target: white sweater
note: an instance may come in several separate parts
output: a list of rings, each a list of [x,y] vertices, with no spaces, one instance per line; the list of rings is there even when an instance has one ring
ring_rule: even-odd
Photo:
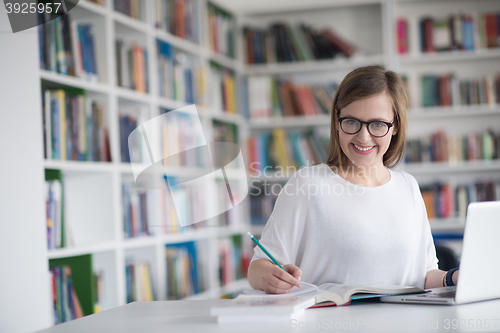
[[[424,203],[416,180],[408,173],[390,170],[391,179],[385,184],[375,187],[365,187],[352,184],[335,173],[325,164],[299,169],[280,192],[273,211],[263,231],[260,241],[267,250],[282,264],[293,263],[302,269],[302,280],[318,285],[328,282],[356,285],[385,284],[416,286],[423,289],[426,272],[438,268],[436,254]],[[269,259],[260,248],[255,247],[253,259]]]

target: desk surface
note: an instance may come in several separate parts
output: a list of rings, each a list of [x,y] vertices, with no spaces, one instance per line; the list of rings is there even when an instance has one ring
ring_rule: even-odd
[[[491,301],[453,306],[397,304],[380,303],[376,301],[355,301],[350,306],[309,309],[303,314],[291,320],[281,323],[217,324],[216,318],[209,315],[210,307],[215,304],[219,304],[225,300],[159,301],[155,302],[136,302],[49,328],[40,332],[50,333],[91,332],[121,332],[125,333],[150,332],[247,332],[251,333],[276,332],[338,331],[409,332],[436,332],[440,331],[457,332],[500,332],[500,299]]]

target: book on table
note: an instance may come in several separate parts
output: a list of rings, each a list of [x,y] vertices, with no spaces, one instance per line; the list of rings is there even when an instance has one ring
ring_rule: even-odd
[[[351,300],[378,297],[390,295],[394,295],[416,293],[421,293],[425,291],[420,288],[411,286],[389,285],[379,285],[357,286],[333,283],[324,283],[319,286],[301,281],[300,288],[294,286],[289,293],[283,294],[267,294],[261,290],[245,290],[241,298],[250,299],[256,297],[261,297],[284,298],[304,295],[309,295],[315,299],[314,306],[322,305],[320,303],[328,302],[328,305],[335,305],[340,306],[349,304]]]
[[[422,288],[408,286],[388,285],[354,286],[334,283],[324,283],[319,286],[301,281],[300,288],[294,286],[289,293],[283,294],[267,294],[261,290],[245,290],[243,294],[211,309],[211,316],[217,316],[218,323],[258,322],[271,322],[287,320],[301,314],[308,308],[328,306],[337,306],[348,305],[352,300],[384,296],[425,292]]]

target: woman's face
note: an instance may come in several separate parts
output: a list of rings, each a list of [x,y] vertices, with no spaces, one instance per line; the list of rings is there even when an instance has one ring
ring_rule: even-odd
[[[382,137],[375,137],[368,132],[367,124],[362,124],[359,132],[355,134],[346,134],[340,127],[338,123],[339,140],[341,148],[348,159],[348,165],[360,167],[367,167],[374,166],[379,167],[383,166],[383,156],[389,147],[392,136],[396,134],[394,126],[390,127],[388,133]],[[340,110],[339,118],[343,118],[347,117],[366,122],[376,120],[387,122],[393,122],[394,115],[392,109],[391,97],[385,91],[383,93],[355,101]],[[347,122],[344,126],[346,129]]]

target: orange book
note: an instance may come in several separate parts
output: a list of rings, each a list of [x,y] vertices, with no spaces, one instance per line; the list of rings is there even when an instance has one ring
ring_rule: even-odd
[[[184,19],[184,14],[185,10],[184,5],[184,1],[176,1],[176,10],[177,16],[176,25],[177,35],[181,38],[185,39]]]
[[[428,219],[431,219],[436,217],[434,204],[435,200],[433,192],[429,190],[428,191],[426,190],[427,191],[422,191],[422,195],[426,209],[427,213]]]
[[[135,81],[136,90],[140,92],[145,92],[145,78],[144,57],[144,53],[142,49],[138,44],[134,48],[134,67],[136,82]]]

